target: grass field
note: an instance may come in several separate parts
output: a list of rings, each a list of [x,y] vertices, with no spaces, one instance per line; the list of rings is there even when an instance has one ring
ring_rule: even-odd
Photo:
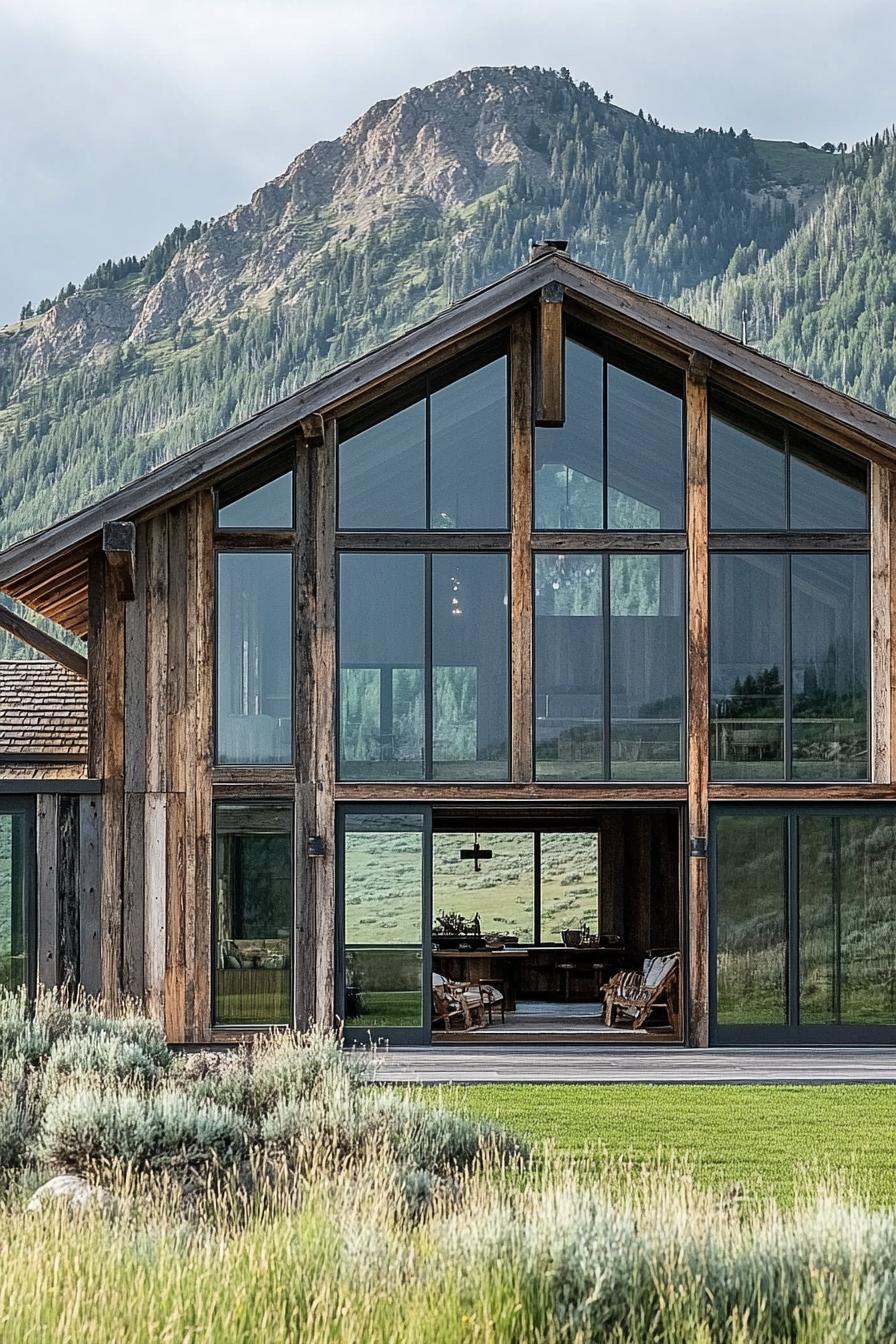
[[[480,1118],[495,1119],[529,1138],[549,1141],[578,1158],[606,1153],[648,1160],[660,1153],[692,1159],[699,1179],[715,1188],[740,1183],[748,1194],[790,1200],[796,1186],[808,1175],[811,1180],[834,1173],[881,1205],[896,1206],[896,1088],[882,1085],[774,1086],[611,1085],[477,1085],[439,1092],[443,1102]]]

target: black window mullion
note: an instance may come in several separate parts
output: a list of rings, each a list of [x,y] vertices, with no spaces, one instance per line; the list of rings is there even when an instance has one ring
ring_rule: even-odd
[[[424,393],[425,405],[425,472],[426,530],[432,530],[431,483],[432,472],[431,464],[431,378],[427,374]]]
[[[428,552],[425,557],[425,576],[424,655],[424,779],[428,780],[432,778],[433,753],[432,749],[433,715],[432,697],[433,693],[432,626],[432,555]]]
[[[787,530],[791,531],[791,451],[789,426],[784,426],[784,459],[785,481],[785,526]]]
[[[603,702],[602,706],[603,726],[603,778],[609,781],[611,773],[611,673],[610,629],[611,619],[610,588],[610,568],[611,556],[605,553],[602,557],[602,664],[602,682]]]
[[[602,360],[602,387],[601,391],[602,403],[602,514],[601,527],[605,531],[608,527],[609,508],[608,503],[608,362],[605,354]]]
[[[841,839],[841,814],[834,814],[831,818],[832,892],[832,1019],[839,1025],[841,1021],[841,1002],[842,980],[841,953],[842,918],[842,862]]]
[[[542,941],[541,932],[541,832],[536,831],[533,836],[533,865],[534,869],[533,906],[533,935],[536,946],[540,946]]]
[[[800,1004],[800,955],[799,860],[799,816],[794,810],[786,814],[785,837],[787,849],[786,855],[787,867],[787,934],[786,967],[788,1013],[788,1027],[797,1028],[800,1022],[799,1008]]]
[[[784,606],[784,715],[784,778],[788,780],[793,778],[793,725],[792,720],[793,706],[792,633],[792,554],[788,553],[785,557],[784,575],[785,579]]]

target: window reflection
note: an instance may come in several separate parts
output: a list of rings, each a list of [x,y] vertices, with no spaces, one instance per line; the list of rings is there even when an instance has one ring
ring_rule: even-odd
[[[340,710],[340,775],[347,779],[420,779],[424,772],[424,692],[425,559],[421,554],[353,553],[340,556],[339,600]]]
[[[341,437],[338,458],[339,501],[338,526],[344,529],[423,529],[426,525],[426,401],[422,398],[379,422],[348,437]]]
[[[713,412],[710,430],[711,442],[710,499],[711,527],[722,530],[783,529],[787,526],[786,465],[784,433],[770,428],[758,427],[746,419],[736,420]]]
[[[609,528],[625,530],[651,529],[674,530],[684,527],[683,440],[683,408],[681,398],[645,379],[609,363],[607,367],[607,524]]]
[[[292,808],[283,804],[217,803],[215,809],[215,920],[216,934],[215,969],[215,1022],[223,1024],[287,1024],[290,1019],[290,933],[293,905]]]
[[[535,749],[537,778],[574,780],[601,779],[604,774],[603,726],[603,564],[599,555],[537,555],[535,561]]]
[[[787,821],[783,815],[724,815],[718,818],[716,829],[715,906],[716,912],[716,1018],[718,1025],[785,1025],[788,1019],[787,996]]]
[[[272,480],[256,486],[241,484],[244,479],[221,488],[218,497],[217,527],[221,529],[292,529],[294,516],[293,487],[293,472],[289,471]]]
[[[229,552],[218,555],[217,676],[217,761],[222,764],[289,764],[292,759],[292,658],[293,648],[292,553]]]
[[[559,428],[537,428],[535,434],[535,527],[539,529],[602,529],[604,525],[603,508],[603,383],[604,361],[600,356],[574,340],[567,340],[565,348],[565,424]]]
[[[711,757],[713,776],[718,779],[782,779],[785,769],[785,702],[784,679],[786,672],[785,595],[787,556],[771,554],[713,554],[711,561]]]
[[[504,356],[432,392],[430,400],[430,462],[431,484],[430,526],[437,529],[470,530],[503,530],[508,527],[507,500],[508,429],[507,388],[507,362]]]
[[[370,1029],[385,1027],[421,1028],[423,1021],[422,973],[424,818],[418,813],[373,814],[359,812],[346,815],[344,841],[344,923],[345,965],[344,1006],[346,1027]]]
[[[868,526],[867,507],[868,472],[866,463],[823,445],[810,443],[792,435],[790,469],[791,507],[790,527],[794,529],[823,530],[863,529]]]
[[[16,991],[27,986],[29,981],[27,947],[28,904],[32,878],[34,840],[28,816],[30,803],[0,802],[0,989]]]

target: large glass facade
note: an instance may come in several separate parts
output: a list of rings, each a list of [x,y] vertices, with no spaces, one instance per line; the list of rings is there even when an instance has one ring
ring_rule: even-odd
[[[0,988],[15,991],[31,985],[33,974],[30,953],[34,891],[35,838],[34,834],[33,799],[0,799]]]
[[[278,475],[274,479],[258,481],[257,477],[251,474],[221,488],[218,493],[216,526],[223,530],[290,530],[294,524],[294,478],[291,470]]]
[[[290,1023],[291,929],[294,908],[292,807],[286,803],[220,802],[215,805],[215,929],[214,1022],[223,1025],[286,1024]]]
[[[539,554],[535,561],[535,750],[537,778],[545,780],[674,780],[683,777],[684,563],[680,552],[659,555]]]
[[[865,779],[868,769],[869,563],[867,553],[715,553],[711,560],[711,760],[714,779],[765,780],[788,778],[808,780]]]
[[[342,779],[504,779],[508,774],[508,559],[504,553],[437,553],[431,556],[410,553],[354,552],[341,555],[339,593],[340,715],[340,774]]]
[[[681,530],[684,526],[684,486],[683,405],[677,377],[607,359],[576,339],[567,338],[565,348],[566,370],[566,419],[561,428],[537,428],[535,440],[535,488],[534,523],[537,530]]]
[[[390,531],[439,530],[503,531],[508,528],[508,409],[506,356],[501,355],[482,365],[449,377],[422,383],[416,399],[357,427],[350,424],[341,431],[338,460],[338,527],[342,530]]]
[[[896,1030],[896,919],[892,897],[896,871],[896,809],[884,806],[832,806],[754,807],[720,809],[713,821],[713,861],[715,972],[715,1026],[722,1040],[726,1031],[799,1040],[836,1039],[837,1033]]]
[[[346,1028],[366,1030],[393,1029],[422,1030],[424,1024],[423,957],[426,836],[424,814],[411,812],[357,812],[345,814],[343,840],[343,872],[344,1020]]]
[[[218,554],[216,681],[217,762],[229,765],[287,765],[293,760],[292,708],[293,664],[293,558],[290,552],[227,552]]]

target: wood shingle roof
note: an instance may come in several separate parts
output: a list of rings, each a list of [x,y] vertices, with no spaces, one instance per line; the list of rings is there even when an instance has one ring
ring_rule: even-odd
[[[0,660],[0,778],[31,777],[63,778],[83,776],[86,772],[87,738],[87,685],[68,669],[46,659]]]

